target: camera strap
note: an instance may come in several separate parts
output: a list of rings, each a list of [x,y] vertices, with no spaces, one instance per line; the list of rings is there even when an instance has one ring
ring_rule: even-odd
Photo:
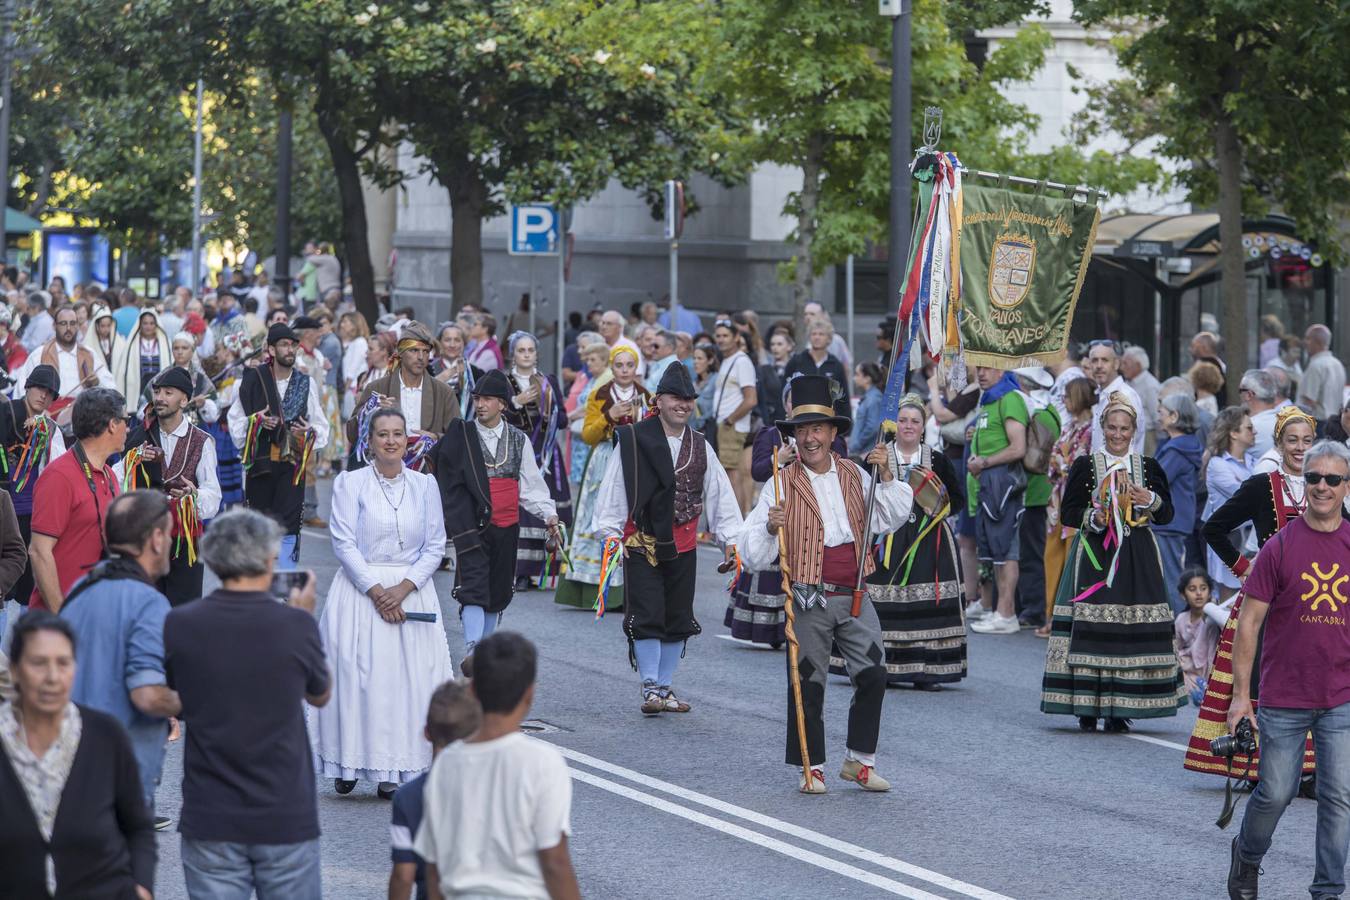
[[[1228,770],[1226,774],[1225,801],[1223,810],[1216,824],[1221,830],[1226,828],[1231,822],[1244,790],[1239,779],[1234,778],[1232,772],[1232,765],[1234,757],[1230,756],[1228,762]],[[1245,770],[1250,772],[1251,756],[1247,754]],[[1245,792],[1250,792],[1250,788],[1246,788]],[[1235,793],[1235,783],[1238,785]]]

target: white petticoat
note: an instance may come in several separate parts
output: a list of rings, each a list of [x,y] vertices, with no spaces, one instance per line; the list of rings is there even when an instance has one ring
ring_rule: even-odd
[[[439,621],[390,624],[381,619],[370,597],[359,591],[340,568],[330,587],[319,625],[333,680],[331,701],[320,709],[307,708],[310,741],[321,777],[403,784],[431,767],[431,747],[423,733],[429,700],[436,687],[453,677],[453,667],[433,581],[407,596],[402,606],[405,612],[436,612]],[[405,566],[370,564],[370,570],[386,588],[400,583],[406,571]]]

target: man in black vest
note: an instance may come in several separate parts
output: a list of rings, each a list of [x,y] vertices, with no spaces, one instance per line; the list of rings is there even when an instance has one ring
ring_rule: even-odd
[[[706,505],[711,530],[724,545],[728,561],[734,551],[730,543],[740,531],[742,518],[730,481],[715,456],[705,436],[687,426],[698,393],[684,365],[668,366],[656,390],[657,415],[616,430],[617,450],[611,457],[596,499],[592,530],[603,539],[622,539],[625,587],[625,633],[629,639],[630,659],[642,679],[642,712],[650,717],[665,711],[689,712],[690,704],[676,697],[670,685],[687,640],[702,631],[692,612],[696,580],[697,531],[699,518]]]
[[[435,450],[435,473],[440,487],[447,537],[455,543],[457,563],[454,593],[460,604],[465,638],[466,675],[469,670],[467,661],[477,643],[494,631],[512,598],[521,507],[543,521],[556,540],[557,511],[534,457],[528,436],[501,417],[514,392],[503,372],[491,369],[472,388],[476,417],[472,423],[460,418],[451,419]]]
[[[32,369],[25,382],[23,395],[0,405],[0,451],[6,454],[4,487],[12,496],[20,532],[25,548],[31,539],[34,488],[43,467],[66,451],[63,434],[46,412],[54,400],[60,396],[60,379],[56,369],[48,365],[38,365]],[[6,595],[26,606],[34,586],[31,564],[26,558],[23,572]]]
[[[294,569],[298,559],[301,516],[304,497],[304,467],[317,463],[316,453],[328,445],[330,427],[320,402],[318,389],[304,373],[295,370],[298,337],[286,324],[276,323],[267,331],[268,354],[261,365],[244,369],[237,401],[229,410],[228,419],[232,440],[240,447],[247,472],[245,480],[245,505],[273,517],[282,527],[283,535],[277,570]]]
[[[164,491],[169,498],[173,520],[170,571],[157,585],[173,607],[197,599],[202,595],[203,565],[197,557],[196,545],[207,521],[219,513],[222,495],[217,473],[217,458],[214,438],[188,421],[184,413],[193,395],[193,378],[185,368],[175,366],[165,370],[153,382],[152,411],[143,423],[134,423],[128,434],[128,453],[123,460],[123,480],[129,489],[149,487]]]

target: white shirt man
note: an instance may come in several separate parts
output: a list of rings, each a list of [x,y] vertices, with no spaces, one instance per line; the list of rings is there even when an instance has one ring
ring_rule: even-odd
[[[75,398],[84,391],[79,371],[78,352],[81,345],[77,344],[67,350],[55,343],[56,368],[60,377],[62,397]],[[36,366],[43,364],[43,347],[38,347],[29,357],[14,377],[16,385],[25,385],[28,376]],[[98,387],[116,388],[113,376],[98,353],[93,353],[93,374],[98,377]]]
[[[1304,342],[1311,357],[1299,383],[1299,404],[1307,409],[1316,420],[1325,421],[1336,418],[1342,409],[1346,378],[1345,366],[1330,351],[1330,332],[1325,326],[1315,325],[1308,328]]]
[[[738,351],[729,358],[723,361],[717,374],[714,396],[717,407],[715,415],[717,423],[724,423],[741,406],[745,399],[743,388],[756,388],[757,378],[754,365],[746,353]],[[748,433],[750,429],[750,415],[746,414],[732,424],[737,432]]]

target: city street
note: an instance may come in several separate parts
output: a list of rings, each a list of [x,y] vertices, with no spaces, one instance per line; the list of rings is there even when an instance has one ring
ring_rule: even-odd
[[[849,692],[845,680],[833,678],[827,695],[828,795],[811,798],[796,793],[796,773],[783,765],[785,678],[781,653],[741,645],[724,637],[725,577],[715,574],[716,553],[702,550],[697,611],[705,634],[691,641],[676,684],[694,712],[645,720],[638,712],[637,678],[629,667],[618,614],[596,623],[590,613],[557,607],[545,592],[517,595],[505,623],[538,643],[542,663],[534,715],[568,759],[574,781],[572,853],[584,896],[599,898],[798,898],[899,896],[913,898],[1206,898],[1223,896],[1230,836],[1213,826],[1222,806],[1223,782],[1182,770],[1183,749],[1195,712],[1189,707],[1174,719],[1138,723],[1130,736],[1083,735],[1070,717],[1046,717],[1037,710],[1044,643],[1027,631],[1011,637],[972,635],[970,676],[956,687],[932,693],[891,689],[886,702],[878,769],[896,786],[890,794],[871,795],[838,780]],[[388,875],[388,806],[368,783],[341,798],[327,780],[319,784],[325,897],[382,897]],[[1314,803],[1298,799],[1282,821],[1264,868],[1262,897],[1290,898],[1304,895],[1313,870]],[[156,898],[184,898],[177,835],[161,833]],[[336,566],[326,532],[305,530],[301,560],[326,586]],[[161,814],[177,816],[183,745],[172,744],[158,796]],[[436,575],[453,655],[458,663],[462,644],[447,574]]]

